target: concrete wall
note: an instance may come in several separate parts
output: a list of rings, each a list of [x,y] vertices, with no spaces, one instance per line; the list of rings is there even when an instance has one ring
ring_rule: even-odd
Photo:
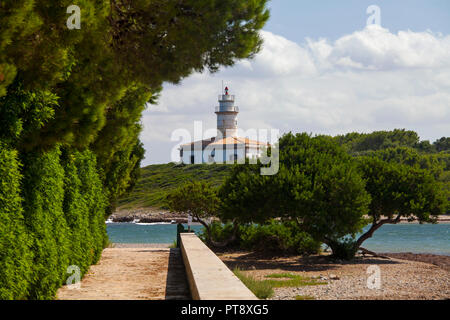
[[[194,233],[180,233],[181,242],[180,246],[188,280],[192,298],[195,300],[257,300],[257,298],[233,273]]]

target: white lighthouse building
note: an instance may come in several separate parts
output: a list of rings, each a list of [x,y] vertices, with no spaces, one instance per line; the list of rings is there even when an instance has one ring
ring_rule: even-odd
[[[215,110],[217,117],[217,136],[209,139],[194,142],[180,146],[180,154],[181,162],[187,164],[216,163],[230,163],[242,161],[246,158],[257,158],[261,157],[264,148],[268,148],[269,144],[246,138],[238,137],[238,129],[237,116],[239,112],[239,107],[235,106],[235,95],[229,95],[229,90],[226,86],[224,93],[218,96],[219,105]]]

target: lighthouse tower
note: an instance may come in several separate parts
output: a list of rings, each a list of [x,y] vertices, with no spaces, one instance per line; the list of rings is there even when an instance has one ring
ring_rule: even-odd
[[[230,137],[237,137],[237,116],[239,112],[239,108],[236,106],[234,106],[235,99],[235,95],[229,95],[228,91],[230,90],[226,86],[224,94],[219,95],[219,105],[214,112],[217,114],[217,126],[218,136],[223,138]]]
[[[188,143],[181,145],[179,149],[181,162],[187,164],[216,163],[233,163],[247,159],[261,158],[264,149],[270,146],[268,143],[252,140],[247,137],[238,137],[237,116],[239,112],[239,108],[234,105],[235,101],[235,96],[229,94],[229,90],[227,86],[222,94],[218,96],[219,106],[214,109],[217,116],[217,136],[207,139]]]

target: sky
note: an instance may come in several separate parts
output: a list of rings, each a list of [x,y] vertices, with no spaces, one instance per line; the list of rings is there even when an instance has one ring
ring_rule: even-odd
[[[242,130],[278,130],[282,134],[290,131],[334,135],[357,131],[364,132],[402,128],[418,132],[422,140],[434,141],[443,136],[450,136],[450,0],[371,0],[322,0],[310,1],[288,0],[272,0],[269,6],[272,16],[260,34],[264,41],[263,50],[252,60],[243,60],[214,74],[193,74],[178,85],[165,84],[158,105],[149,105],[142,118],[144,129],[141,135],[146,151],[142,166],[175,161],[177,147],[181,141],[177,134],[181,131],[188,132],[194,139],[194,121],[201,121],[205,138],[209,138],[217,125],[214,111],[223,81],[236,96],[236,103],[239,107],[238,124]],[[367,14],[367,8],[375,4],[380,10],[380,25],[366,25],[373,12]]]

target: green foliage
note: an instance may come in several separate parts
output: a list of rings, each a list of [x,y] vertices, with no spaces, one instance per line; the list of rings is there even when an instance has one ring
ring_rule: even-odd
[[[280,253],[313,254],[320,252],[321,243],[315,240],[308,234],[300,230],[296,223],[291,221],[281,222],[272,219],[269,223],[261,225],[252,225],[241,227],[240,232],[240,246],[247,249],[269,251]]]
[[[274,292],[274,291],[271,285],[266,281],[257,280],[253,277],[245,274],[239,269],[237,268],[233,270],[233,272],[244,284],[247,288],[249,288],[258,299],[267,299],[273,296]]]
[[[26,231],[24,217],[23,219],[22,199],[20,193],[20,183],[22,177],[20,173],[20,164],[17,158],[17,152],[13,150],[6,148],[4,144],[0,142],[0,271],[0,299],[25,299],[28,294],[28,284],[31,278],[32,254],[29,249],[29,243],[30,239]]]
[[[320,282],[314,279],[309,278],[294,274],[288,273],[266,275],[267,280],[256,280],[253,276],[245,274],[243,271],[236,267],[233,271],[236,276],[260,299],[267,299],[273,296],[274,292],[273,288],[288,287],[296,287],[316,285],[321,285],[328,284],[325,282]]]
[[[81,194],[81,190],[83,189],[83,185],[78,174],[78,169],[76,165],[77,154],[70,154],[64,151],[64,162],[63,162],[65,174],[64,181],[64,198],[63,209],[68,228],[70,229],[69,237],[70,249],[69,264],[79,266],[82,273],[86,272],[89,265],[92,260],[89,250],[92,242],[92,236],[89,230],[89,222],[87,212],[87,205],[84,198]]]
[[[409,218],[413,216],[417,217],[421,222],[433,222],[433,216],[442,214],[446,204],[446,200],[441,186],[435,179],[429,170],[421,169],[415,166],[410,166],[393,162],[387,162],[377,157],[365,157],[358,160],[366,183],[366,188],[371,195],[372,199],[369,209],[369,214],[374,220],[378,220],[383,216],[390,218],[397,216]]]
[[[443,213],[447,205],[447,199],[443,188],[430,171],[419,167],[415,164],[407,165],[394,161],[388,162],[373,154],[370,156],[358,158],[359,166],[366,183],[366,190],[372,195],[368,214],[372,223],[370,228],[355,241],[354,236],[341,239],[332,239],[327,243],[332,250],[335,257],[349,260],[353,258],[364,241],[371,237],[376,230],[386,223],[399,223],[401,218],[406,218],[410,220],[418,219],[420,223],[427,222],[435,222],[436,216]]]
[[[442,137],[434,142],[433,145],[434,145],[437,152],[448,151],[446,152],[450,151],[450,137]]]
[[[168,207],[166,200],[167,196],[174,190],[181,186],[185,183],[191,181],[208,181],[214,187],[219,187],[229,175],[231,171],[231,166],[214,164],[209,165],[205,164],[201,165],[177,165],[173,163],[165,164],[151,165],[140,169],[140,177],[132,191],[119,199],[118,203],[120,208],[129,209],[143,207],[151,207],[167,209]]]
[[[2,267],[0,275],[0,298],[5,299],[52,299],[56,291],[68,276],[66,272],[68,265],[76,265],[85,273],[90,265],[98,260],[102,250],[107,243],[104,215],[106,203],[101,182],[96,170],[95,158],[91,151],[78,152],[65,150],[62,153],[58,147],[46,153],[28,153],[23,158],[23,176],[19,173],[20,165],[17,159],[17,152],[1,144],[0,153],[0,266]]]
[[[1,242],[0,298],[51,299],[65,278],[68,263],[77,264],[84,273],[90,264],[97,261],[107,241],[104,219],[115,207],[116,201],[134,186],[139,176],[140,162],[144,156],[144,149],[138,138],[141,130],[140,119],[146,103],[155,103],[164,81],[177,82],[191,73],[207,68],[215,72],[219,67],[233,65],[238,59],[250,57],[260,49],[261,43],[258,33],[268,19],[267,0],[244,2],[235,0],[213,1],[174,1],[147,0],[135,1],[79,0],[76,4],[82,9],[81,30],[70,30],[67,26],[67,8],[74,3],[70,0],[2,0],[0,4],[0,119],[0,178],[2,183],[0,192]],[[32,263],[27,252],[33,252]],[[165,189],[158,195],[164,198]],[[16,160],[21,158],[22,168]]]
[[[246,1],[234,0],[217,1],[213,0],[188,0],[182,1],[142,0],[140,1],[113,1],[111,20],[112,46],[122,65],[142,81],[151,85],[159,84],[163,81],[178,82],[182,78],[187,76],[193,71],[202,71],[205,67],[212,71],[217,71],[220,65],[231,66],[239,59],[251,57],[260,49],[262,42],[258,33],[270,16],[266,8],[267,0]]]
[[[35,91],[25,90],[20,83],[14,83],[8,89],[8,95],[0,98],[0,139],[12,146],[20,148],[27,148],[29,140],[54,116],[55,109],[58,105],[57,96],[48,91],[40,90]]]
[[[70,265],[77,265],[83,274],[87,271],[89,266],[98,261],[102,249],[108,245],[106,234],[104,219],[104,214],[106,203],[106,198],[103,194],[103,191],[100,179],[96,171],[96,163],[91,151],[80,152],[76,151],[70,153],[66,151],[64,155],[65,180],[64,191],[65,191],[64,202],[64,212],[68,226],[70,230]]]
[[[32,238],[31,250],[35,253],[32,268],[33,277],[30,283],[30,299],[50,299],[62,283],[69,260],[69,241],[68,237],[69,231],[63,212],[64,190],[64,171],[59,161],[60,152],[58,148],[42,155],[28,153],[23,161],[24,167],[24,177],[23,181],[24,215],[28,230]]]
[[[233,223],[225,223],[225,224],[215,221],[213,221],[209,226],[210,231],[210,235],[206,232],[204,232],[208,230],[203,229],[200,231],[199,236],[203,242],[208,243],[210,237],[215,241],[220,242],[225,241],[231,237],[233,233]],[[239,244],[239,238],[232,244],[229,246]],[[239,226],[239,231],[241,231],[245,226]],[[239,235],[242,233],[240,232],[237,234]]]
[[[22,84],[25,90],[47,92],[59,98],[59,104],[65,108],[53,108],[54,117],[26,141],[28,147],[48,150],[60,143],[83,148],[94,142],[100,130],[107,124],[110,111],[130,90],[139,87],[149,95],[157,93],[165,81],[176,82],[196,71],[201,71],[206,68],[216,72],[220,66],[231,66],[239,59],[252,57],[262,47],[259,32],[269,17],[266,7],[267,0],[245,2],[234,0],[215,1],[207,0],[170,1],[154,0],[128,1],[80,0],[76,3],[82,10],[81,30],[69,30],[65,22],[69,17],[65,9],[73,3],[69,0],[54,1],[42,0],[3,0],[0,5],[0,17],[2,24],[0,35],[0,97],[10,92],[8,87],[15,81]],[[137,97],[132,105],[142,101]],[[144,104],[139,104],[138,110],[142,108]],[[135,139],[130,147],[137,143]]]
[[[371,151],[401,146],[406,147],[415,147],[419,142],[419,137],[417,133],[413,131],[408,131],[404,129],[396,129],[392,131],[377,131],[367,134],[361,134],[355,132],[337,136],[334,138],[338,143],[342,145],[351,153],[356,153],[373,150]]]
[[[289,221],[284,222],[272,220],[265,224],[252,224],[248,225],[244,224],[240,225],[237,235],[237,238],[230,246],[248,250],[262,251],[277,254],[314,254],[320,252],[321,243],[315,240],[308,234],[300,230],[296,223]],[[217,242],[222,242],[231,237],[233,233],[233,224],[229,223],[225,224],[215,222],[210,225],[212,239]],[[203,232],[199,234],[203,241],[208,242],[207,234]]]
[[[118,198],[123,195],[135,185],[139,177],[140,167],[140,162],[144,157],[145,151],[139,139],[139,135],[141,131],[140,119],[146,103],[154,99],[151,95],[148,90],[141,86],[135,86],[128,89],[124,96],[111,108],[107,112],[106,116],[108,120],[106,124],[99,133],[91,147],[94,151],[97,157],[98,166],[102,175],[102,180],[105,188],[108,192],[110,204],[108,214],[113,213]]]
[[[287,134],[281,138],[279,143],[280,155],[280,169],[278,174],[274,176],[260,176],[258,166],[236,166],[231,176],[220,190],[219,195],[223,202],[223,216],[227,219],[236,218],[243,222],[263,222],[270,218],[283,217],[296,220],[303,231],[308,232],[316,241],[327,241],[333,239],[338,239],[346,235],[358,233],[366,223],[364,218],[370,198],[364,188],[364,182],[358,171],[353,159],[329,137],[311,137],[306,134]]]
[[[203,219],[216,216],[218,212],[219,202],[216,190],[212,187],[210,183],[203,181],[194,181],[186,183],[170,193],[167,197],[167,202],[170,209],[172,211],[191,215],[198,219]]]
[[[269,275],[264,276],[270,280],[264,280],[268,283],[274,288],[285,287],[296,287],[316,285],[321,285],[328,284],[325,282],[320,282],[314,279],[295,274],[289,273],[277,273],[273,274],[269,274]]]
[[[89,151],[74,154],[76,158],[75,162],[78,170],[78,175],[82,186],[80,193],[84,200],[87,210],[82,214],[87,215],[89,228],[87,232],[91,234],[92,239],[89,243],[89,255],[85,257],[89,262],[89,264],[95,263],[99,260],[102,251],[108,244],[108,240],[106,232],[105,217],[105,211],[107,203],[107,198],[103,192],[103,188],[101,180],[97,172],[97,165],[95,155]]]

